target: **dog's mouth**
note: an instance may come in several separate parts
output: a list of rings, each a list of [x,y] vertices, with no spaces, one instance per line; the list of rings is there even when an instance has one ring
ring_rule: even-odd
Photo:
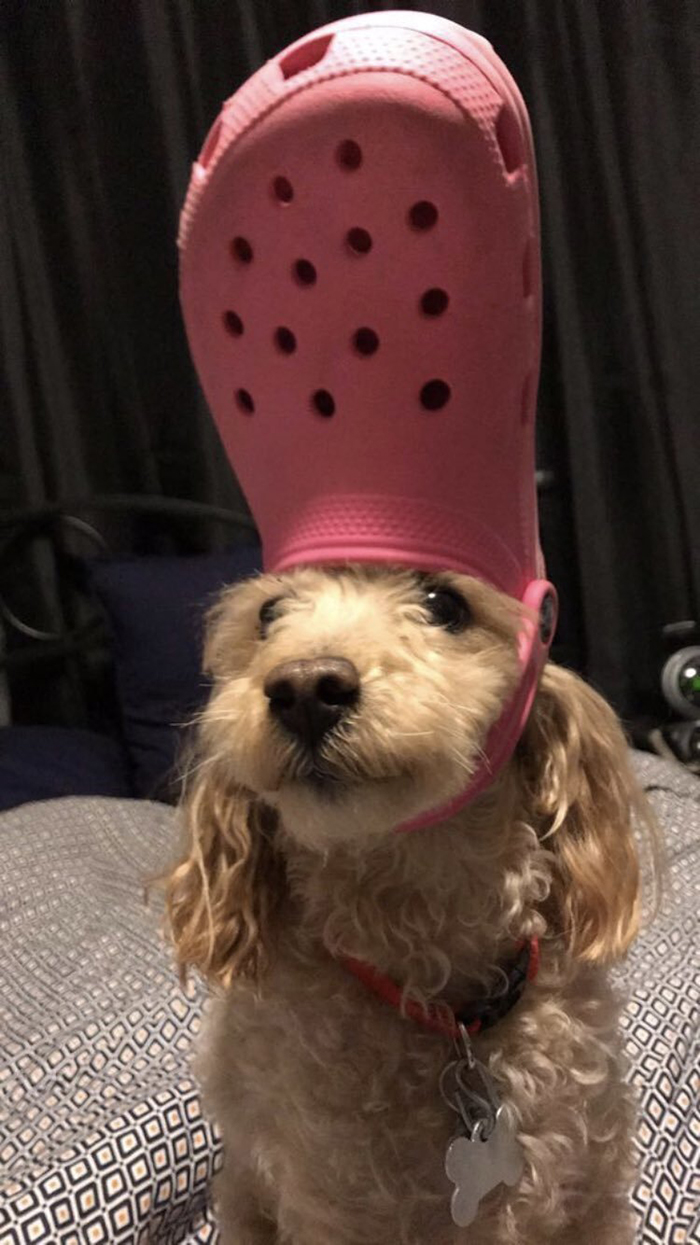
[[[374,767],[366,770],[356,762],[349,768],[337,759],[331,759],[319,750],[311,750],[292,757],[279,776],[279,787],[291,785],[308,789],[320,797],[329,800],[338,800],[351,791],[364,787],[374,788],[378,785],[385,785],[407,777],[406,772],[397,768],[381,770]]]
[[[339,773],[324,762],[315,761],[308,772],[300,776],[298,781],[310,788],[320,796],[331,800],[336,799],[343,795],[351,785],[358,785],[358,783],[351,783],[347,777]]]
[[[349,790],[365,784],[369,781],[368,777],[358,773],[351,775],[345,772],[341,766],[316,753],[311,753],[301,759],[301,763],[290,766],[289,771],[283,776],[283,780],[310,789],[320,796],[329,799],[338,799]]]

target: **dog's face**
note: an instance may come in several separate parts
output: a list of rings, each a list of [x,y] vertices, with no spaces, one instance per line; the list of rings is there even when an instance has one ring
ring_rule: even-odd
[[[278,809],[286,830],[300,841],[323,852],[333,843],[362,841],[393,830],[401,821],[460,792],[475,770],[489,730],[518,681],[517,638],[521,617],[518,604],[478,580],[453,574],[430,575],[389,568],[353,567],[342,569],[301,568],[282,575],[265,575],[228,590],[212,613],[205,661],[216,682],[203,722],[207,754],[226,768],[231,779]]]
[[[350,566],[342,569],[300,568],[288,574],[260,576],[225,592],[209,617],[205,664],[215,680],[211,698],[202,716],[193,765],[185,783],[182,811],[189,844],[169,875],[166,890],[168,918],[181,968],[191,964],[225,987],[238,975],[258,979],[268,963],[273,929],[282,912],[293,866],[328,867],[355,851],[369,859],[388,854],[399,876],[417,835],[394,836],[397,825],[463,791],[477,766],[489,732],[519,682],[518,642],[524,607],[481,582],[451,573],[432,576],[399,569]],[[575,956],[592,963],[610,963],[626,950],[638,926],[638,868],[631,813],[648,816],[628,761],[626,740],[609,706],[575,674],[548,663],[516,753],[489,790],[461,814],[460,843],[476,844],[483,893],[494,897],[506,886],[502,847],[516,828],[516,848],[537,853],[547,929]],[[382,895],[363,909],[363,927],[370,933],[400,919],[402,908]],[[437,826],[431,833],[435,852],[450,852],[455,838]],[[431,931],[414,924],[399,936],[424,948]],[[508,914],[518,890],[517,864],[508,876]],[[341,886],[338,903],[348,901]]]

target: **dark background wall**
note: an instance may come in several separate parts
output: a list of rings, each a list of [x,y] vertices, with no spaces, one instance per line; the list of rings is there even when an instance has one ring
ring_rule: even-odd
[[[700,4],[692,0],[456,0],[422,6],[485,33],[516,75],[531,111],[540,166],[545,272],[544,356],[540,397],[539,465],[554,476],[541,501],[544,548],[564,602],[557,657],[586,672],[626,716],[657,711],[662,626],[700,613],[700,418],[700,231],[697,226],[700,174]],[[87,494],[130,491],[240,505],[240,496],[203,405],[187,352],[177,304],[176,225],[191,163],[221,103],[265,58],[315,25],[378,5],[281,0],[4,0],[0,22],[0,509]]]

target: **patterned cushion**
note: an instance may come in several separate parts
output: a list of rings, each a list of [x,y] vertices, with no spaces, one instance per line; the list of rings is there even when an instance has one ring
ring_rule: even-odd
[[[700,1240],[700,780],[681,768],[640,753],[635,760],[637,772],[647,790],[666,839],[670,871],[662,911],[640,936],[618,978],[629,1000],[623,1018],[631,1078],[639,1097],[638,1143],[641,1163],[632,1201],[639,1217],[639,1241],[646,1245],[689,1245]]]
[[[173,810],[143,801],[69,798],[15,809],[0,818],[2,893],[0,995],[0,1241],[59,1245],[212,1242],[216,1235],[207,1206],[207,1185],[219,1159],[218,1140],[202,1116],[189,1069],[190,1044],[199,1024],[201,996],[193,984],[184,995],[158,937],[159,903],[143,907],[142,885],[177,849]]]
[[[158,935],[159,903],[146,910],[141,901],[141,880],[162,867],[175,851],[175,814],[166,807],[139,801],[73,798],[14,809],[0,818],[1,857],[0,1074],[0,1243],[199,1245],[217,1240],[206,1189],[221,1157],[217,1134],[202,1118],[189,1067],[191,1041],[198,1029],[203,994],[193,983],[183,995]],[[640,1176],[633,1195],[642,1245],[687,1245],[700,1238],[700,1125],[699,1092],[700,942],[698,924],[700,877],[700,782],[677,767],[640,755],[635,761],[667,833],[672,870],[663,912],[639,940],[618,979],[631,996],[624,1018],[631,1077],[640,1094]]]

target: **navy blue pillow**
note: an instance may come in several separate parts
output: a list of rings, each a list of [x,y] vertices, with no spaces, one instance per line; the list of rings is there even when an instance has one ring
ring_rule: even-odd
[[[122,560],[98,559],[91,566],[91,583],[109,617],[113,634],[117,692],[121,711],[123,735],[131,762],[136,792],[145,798],[172,799],[177,793],[177,759],[182,740],[182,729],[206,698],[207,684],[201,673],[203,615],[224,586],[251,575],[262,567],[259,547],[244,547],[225,553],[180,557],[147,557]]]
[[[8,726],[0,729],[0,811],[31,801],[48,799],[71,795],[98,795],[118,797],[133,797],[135,792],[131,779],[128,758],[120,744],[110,738],[88,730],[47,726]]]

